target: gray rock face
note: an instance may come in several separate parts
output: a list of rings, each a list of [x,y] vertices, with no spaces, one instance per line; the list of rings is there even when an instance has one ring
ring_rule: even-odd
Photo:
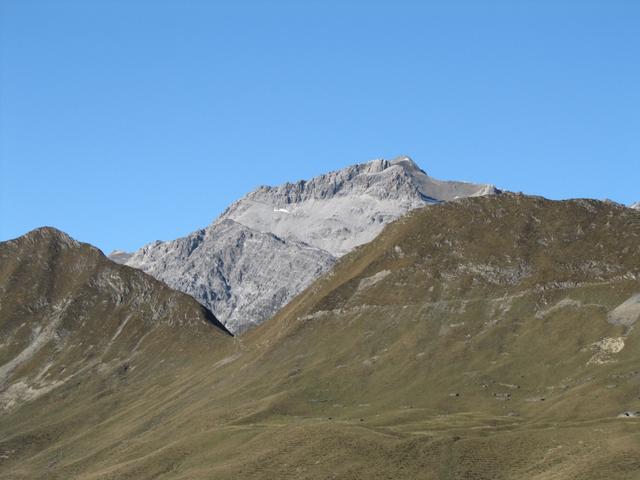
[[[493,194],[496,190],[494,186],[441,181],[428,177],[408,156],[392,160],[375,160],[316,177],[311,180],[284,184],[277,187],[260,187],[229,207],[222,217],[229,218],[260,231],[272,232],[281,237],[298,239],[313,246],[323,249],[338,257],[348,252],[357,246],[369,242],[381,231],[385,224],[396,219],[411,210],[432,203],[463,197]]]
[[[126,265],[138,268],[167,283],[176,289],[190,294],[203,304],[213,307],[217,315],[221,315],[227,328],[234,332],[240,332],[268,318],[316,278],[332,266],[336,258],[325,251],[311,247],[294,239],[282,239],[270,233],[259,232],[227,218],[221,218],[205,229],[196,231],[185,237],[169,242],[155,242],[144,247],[135,253]]]
[[[413,209],[431,204],[463,197],[496,194],[494,186],[436,180],[428,176],[408,156],[392,160],[376,160],[294,183],[287,183],[277,187],[259,187],[233,204],[210,226],[173,241],[152,243],[135,252],[125,263],[149,273],[174,288],[190,294],[210,309],[234,333],[240,332],[269,318],[313,281],[329,269],[337,259],[357,246],[372,240],[385,225]]]

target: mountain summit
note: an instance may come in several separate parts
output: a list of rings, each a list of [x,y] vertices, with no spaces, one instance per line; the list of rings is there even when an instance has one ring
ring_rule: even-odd
[[[269,318],[297,294],[331,267],[337,259],[354,248],[372,240],[386,224],[419,207],[460,198],[495,194],[499,191],[491,185],[436,180],[430,177],[408,157],[400,157],[393,160],[380,159],[352,166],[312,178],[275,187],[261,186],[233,204],[208,227],[176,240],[148,244],[129,257],[120,255],[110,257],[117,261],[125,258],[125,264],[142,270],[165,282],[172,287],[190,294],[213,311],[232,332],[240,332]]]
[[[242,198],[223,213],[222,218],[230,218],[256,230],[273,233],[281,237],[296,239],[340,257],[357,246],[371,241],[381,230],[384,225],[411,210],[430,204],[465,197],[494,194],[498,192],[494,186],[459,182],[437,180],[430,177],[409,157],[404,156],[391,160],[379,159],[322,175],[307,181],[302,180],[295,183],[286,183],[277,187],[261,187]]]

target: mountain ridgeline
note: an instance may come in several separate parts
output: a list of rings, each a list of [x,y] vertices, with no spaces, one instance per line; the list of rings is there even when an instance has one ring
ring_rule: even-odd
[[[163,355],[176,355],[185,344],[197,350],[201,337],[229,336],[228,332],[212,313],[189,296],[173,290],[141,271],[113,263],[94,247],[76,241],[58,230],[45,227],[31,232],[21,238],[0,244],[0,379],[0,410],[10,410],[24,402],[34,400],[51,391],[63,392],[87,378],[109,377],[114,372],[138,369],[136,374],[151,373],[154,367],[152,360]]]
[[[1,368],[11,364],[0,388],[5,400],[0,422],[0,477],[11,479],[273,479],[560,479],[587,480],[636,478],[640,467],[640,333],[640,212],[613,203],[590,200],[554,201],[507,193],[499,195],[459,199],[414,210],[386,226],[372,242],[354,248],[269,320],[234,339],[210,321],[195,301],[128,267],[114,265],[92,249],[60,236],[54,241],[33,241],[34,233],[1,245]],[[52,324],[49,343],[35,341]],[[36,388],[38,395],[16,395]]]
[[[357,246],[372,240],[387,223],[416,208],[464,197],[496,194],[494,186],[436,180],[428,176],[409,158],[401,157],[394,160],[377,160],[352,166],[305,181],[284,184],[278,187],[260,187],[233,204],[211,225],[174,241],[150,243],[132,254],[113,252],[112,259],[142,270],[165,282],[170,286],[191,295],[214,312],[232,332],[241,332],[270,318],[283,306],[312,282],[330,269],[338,258]]]

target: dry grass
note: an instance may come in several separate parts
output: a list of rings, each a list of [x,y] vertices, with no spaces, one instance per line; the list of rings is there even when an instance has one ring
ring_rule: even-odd
[[[13,334],[17,343],[0,348],[1,364],[16,355],[31,337],[16,326],[23,321],[48,322],[31,311],[39,300],[63,284],[59,297],[75,296],[78,302],[63,320],[66,342],[50,344],[12,374],[9,383],[32,378],[48,363],[75,376],[58,388],[0,416],[0,477],[10,479],[164,479],[569,479],[636,479],[640,470],[640,419],[616,417],[623,411],[640,411],[640,348],[637,328],[608,322],[610,312],[640,291],[640,212],[592,201],[556,202],[507,194],[497,198],[477,198],[418,211],[388,227],[375,241],[346,256],[333,271],[295,299],[272,320],[237,339],[215,334],[197,321],[190,327],[167,321],[191,308],[190,303],[170,304],[154,324],[145,319],[152,314],[125,293],[119,310],[113,308],[117,296],[103,296],[106,289],[84,290],[88,280],[59,277],[44,290],[29,286],[47,279],[47,268],[14,260],[11,269],[0,263],[3,293],[0,320],[3,342]],[[49,267],[74,265],[70,257],[44,256]],[[623,348],[601,352],[607,338],[622,339]],[[139,311],[110,345],[124,317]],[[148,298],[163,302],[173,293],[163,291]],[[76,345],[95,342],[92,356]],[[125,285],[142,281],[122,277]]]

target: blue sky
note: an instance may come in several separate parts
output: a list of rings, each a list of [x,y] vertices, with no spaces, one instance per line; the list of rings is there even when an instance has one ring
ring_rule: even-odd
[[[555,198],[582,197],[610,198],[627,204],[640,198],[640,3],[634,0],[438,1],[135,1],[0,0],[0,240],[17,236],[40,225],[53,225],[108,252],[113,248],[134,249],[152,240],[176,238],[209,223],[231,202],[258,185],[292,181],[375,158],[408,154],[434,177],[494,183],[502,188]]]

